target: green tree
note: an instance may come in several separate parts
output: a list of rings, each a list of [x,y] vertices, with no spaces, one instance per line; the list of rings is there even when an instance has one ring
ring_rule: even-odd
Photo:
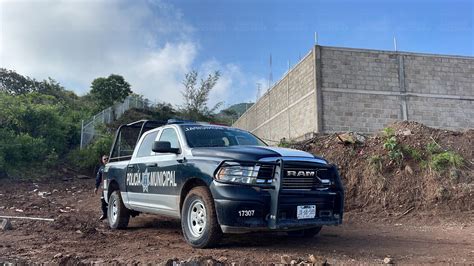
[[[23,76],[19,74],[14,71],[5,69],[0,67],[0,92],[5,92],[12,95],[15,95],[27,93],[35,91],[39,91],[38,90],[40,86],[40,83],[35,80],[28,77]]]
[[[207,120],[212,119],[214,113],[222,104],[222,102],[217,103],[214,107],[210,108],[208,106],[209,94],[216,84],[220,76],[219,70],[213,73],[214,74],[209,74],[206,79],[201,79],[198,87],[198,71],[191,71],[185,75],[185,78],[183,82],[184,88],[182,94],[184,98],[184,105],[181,110],[183,116],[188,119],[197,120]]]
[[[90,95],[97,101],[101,108],[100,109],[106,108],[114,104],[114,103],[123,101],[126,97],[132,93],[131,86],[122,76],[114,74],[110,74],[107,78],[102,77],[96,78],[93,82],[92,81]]]

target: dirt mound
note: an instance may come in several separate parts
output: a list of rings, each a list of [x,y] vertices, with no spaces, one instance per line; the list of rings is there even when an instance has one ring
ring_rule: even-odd
[[[470,211],[474,209],[473,197],[474,179],[474,130],[459,132],[430,128],[415,122],[397,122],[360,142],[354,137],[345,142],[342,134],[320,134],[307,141],[296,143],[293,147],[311,152],[316,155],[322,156],[338,166],[345,186],[347,210],[362,209],[375,212],[384,211],[388,213],[402,215],[413,210],[460,211]]]

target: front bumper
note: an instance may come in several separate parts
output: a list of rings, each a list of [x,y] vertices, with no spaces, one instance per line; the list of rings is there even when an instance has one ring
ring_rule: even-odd
[[[334,190],[298,191],[284,191],[274,187],[265,189],[256,187],[232,184],[225,184],[214,181],[210,188],[214,198],[217,216],[221,228],[224,233],[241,233],[257,231],[286,231],[302,229],[325,225],[338,225],[342,223],[343,213],[343,191],[335,189]],[[297,207],[303,205],[316,205],[316,214],[315,218],[309,219],[297,219]]]

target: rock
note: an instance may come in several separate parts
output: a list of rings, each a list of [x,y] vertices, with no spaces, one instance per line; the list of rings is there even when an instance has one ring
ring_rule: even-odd
[[[84,233],[80,230],[76,230],[75,232],[79,234],[80,234]]]
[[[409,130],[406,130],[402,131],[402,135],[406,136],[413,135],[412,131],[408,129]]]
[[[291,260],[290,264],[292,265],[296,265],[298,262],[295,260]]]
[[[354,135],[357,142],[360,143],[365,143],[366,139],[367,139],[366,136],[356,133],[353,133],[353,135]]]
[[[413,169],[408,165],[405,166],[405,171],[411,175],[414,173]]]
[[[340,142],[346,144],[365,143],[366,139],[366,137],[360,134],[353,132],[347,132],[349,133],[336,134],[339,141]]]
[[[61,258],[63,256],[62,253],[58,253],[54,255],[53,258],[54,259]]]
[[[383,262],[386,264],[393,264],[394,262],[393,263],[393,258],[389,257],[385,257],[387,258],[384,258]]]
[[[281,256],[281,260],[280,262],[284,264],[290,264],[291,262],[291,257],[287,255],[283,255]]]
[[[207,259],[203,265],[211,266],[216,265],[217,265],[217,261],[216,261],[213,259]]]
[[[320,256],[316,256],[312,254],[310,254],[308,258],[309,262],[313,264],[324,265],[326,265],[327,261],[326,259]]]
[[[49,196],[53,193],[49,192],[38,192],[38,196],[40,196],[44,198],[44,197]]]
[[[222,263],[226,263],[228,260],[228,258],[224,256],[221,257],[220,258],[219,256],[218,261]]]
[[[6,219],[3,219],[1,224],[0,225],[0,229],[3,231],[12,230],[13,228],[11,223],[10,220]]]
[[[16,213],[17,212],[23,213],[24,211],[21,209],[15,209]]]
[[[317,263],[318,261],[318,259],[312,254],[310,254],[308,258],[308,260],[312,263]]]
[[[342,143],[354,144],[355,143],[355,139],[352,137],[350,133],[341,133],[343,134],[338,134],[337,136],[338,140]]]

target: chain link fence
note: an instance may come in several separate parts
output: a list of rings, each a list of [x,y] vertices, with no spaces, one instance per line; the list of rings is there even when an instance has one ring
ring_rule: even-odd
[[[96,130],[97,125],[110,123],[119,118],[128,110],[134,108],[147,109],[153,107],[150,101],[141,97],[137,95],[129,95],[122,103],[118,103],[103,110],[86,121],[82,120],[81,133],[80,149],[85,147],[91,143],[100,133]]]

